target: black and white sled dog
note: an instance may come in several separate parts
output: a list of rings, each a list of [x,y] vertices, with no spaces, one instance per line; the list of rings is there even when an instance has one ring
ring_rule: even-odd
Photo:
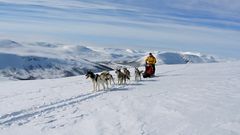
[[[126,84],[126,80],[129,79],[127,75],[120,70],[122,69],[116,69],[115,74],[116,72],[117,76],[118,84],[121,85]]]
[[[143,70],[140,71],[136,66],[135,69],[135,81],[137,81],[141,80],[142,75],[143,71]]]
[[[93,86],[93,91],[99,91],[100,89],[100,83],[105,91],[105,83],[107,86],[108,87],[107,83],[108,85],[108,83],[106,78],[101,75],[95,74],[91,71],[88,71],[86,74],[86,79],[90,78],[92,80]]]
[[[107,80],[107,87],[109,83],[111,85],[114,84],[115,84],[113,76],[107,71],[104,71],[100,74],[101,78],[102,78],[106,80]]]
[[[123,68],[123,72],[127,77],[128,80],[130,80],[130,72],[127,68]]]

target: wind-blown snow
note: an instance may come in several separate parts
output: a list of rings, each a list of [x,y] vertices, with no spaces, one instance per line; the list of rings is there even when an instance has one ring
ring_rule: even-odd
[[[75,135],[97,135],[101,134],[108,135],[118,135],[123,134],[134,135],[138,134],[165,135],[177,135],[181,134],[186,135],[236,135],[240,134],[240,86],[239,82],[240,78],[240,62],[227,62],[229,63],[199,64],[171,65],[163,65],[157,66],[156,77],[146,79],[138,82],[130,81],[127,86],[113,86],[107,91],[100,91],[92,94],[92,85],[90,80],[86,80],[84,76],[73,77],[60,79],[10,82],[4,82],[0,83],[0,135],[13,135],[20,134],[29,135],[33,134],[38,135],[48,134],[55,135],[64,135],[68,134]]]

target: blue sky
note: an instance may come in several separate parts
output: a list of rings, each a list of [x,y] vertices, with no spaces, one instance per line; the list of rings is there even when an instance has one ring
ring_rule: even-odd
[[[160,0],[102,0],[100,1],[94,0],[26,0],[22,1],[18,0],[0,0],[0,38],[31,42],[38,41],[56,42],[87,45],[94,46],[142,49],[157,50],[195,51],[198,52],[214,54],[225,57],[240,58],[240,1],[238,0]]]

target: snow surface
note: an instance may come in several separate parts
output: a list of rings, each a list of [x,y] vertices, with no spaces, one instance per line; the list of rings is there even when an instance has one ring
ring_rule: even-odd
[[[81,76],[58,79],[26,81],[6,81],[0,83],[0,134],[3,135],[92,135],[188,135],[240,135],[240,82],[240,62],[229,62],[227,63],[168,65],[161,65],[156,67],[156,77],[147,79],[137,82],[133,81],[133,71],[131,70],[132,76],[131,81],[125,86],[113,86],[107,91],[92,92],[92,85],[90,80],[86,80],[85,76]]]

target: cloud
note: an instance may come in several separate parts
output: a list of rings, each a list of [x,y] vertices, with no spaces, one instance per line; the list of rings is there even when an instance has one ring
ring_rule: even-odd
[[[235,54],[235,50],[240,49],[238,46],[240,33],[240,18],[238,15],[240,9],[238,1],[234,0],[227,4],[227,0],[214,0],[210,1],[204,0],[153,0],[149,1],[143,0],[124,0],[120,1],[112,0],[105,0],[101,1],[91,0],[67,0],[43,0],[39,1],[27,0],[21,2],[17,0],[0,0],[0,35],[7,37],[13,37],[19,40],[44,40],[56,42],[78,42],[91,43],[104,46],[111,45],[132,48],[139,46],[147,48],[149,47],[156,48],[168,48],[178,50],[193,50],[214,53],[218,53],[228,49]]]

